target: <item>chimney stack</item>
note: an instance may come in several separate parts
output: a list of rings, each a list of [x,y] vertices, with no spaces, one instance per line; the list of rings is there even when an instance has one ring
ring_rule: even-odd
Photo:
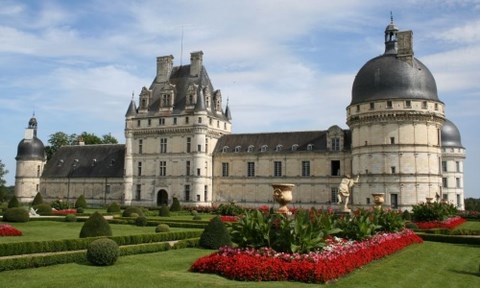
[[[200,74],[202,68],[203,62],[203,52],[201,51],[196,51],[198,52],[193,52],[192,51],[190,61],[191,59],[190,72],[190,76],[193,77],[198,77]]]
[[[171,55],[167,55],[169,56],[165,56],[157,57],[157,73],[156,82],[165,82],[169,80],[172,71],[173,65],[173,61],[174,57]]]
[[[413,65],[413,32],[410,30],[406,31],[402,31],[397,33],[397,38],[398,48],[397,57],[401,60]]]

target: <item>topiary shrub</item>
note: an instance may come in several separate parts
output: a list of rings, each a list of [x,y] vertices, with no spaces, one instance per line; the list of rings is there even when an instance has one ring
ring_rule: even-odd
[[[4,212],[3,217],[3,221],[8,222],[28,222],[29,220],[29,215],[28,211],[21,207],[12,207],[14,208],[9,208]]]
[[[124,217],[133,217],[132,214],[133,213],[134,213],[138,216],[135,217],[142,216],[144,216],[144,214],[141,208],[133,206],[129,207],[127,207],[124,211],[122,215]]]
[[[65,216],[65,222],[75,222],[77,221],[77,217],[73,214],[69,214]]]
[[[76,208],[76,213],[84,213],[84,208],[83,207],[80,207]]]
[[[221,220],[219,216],[215,216],[209,223],[201,235],[199,242],[200,247],[208,249],[218,249],[223,246],[228,245],[226,246],[231,246],[232,242],[229,234],[224,223]]]
[[[170,217],[170,211],[168,206],[166,205],[162,205],[160,208],[159,212],[159,216],[164,217]]]
[[[146,226],[147,224],[147,218],[144,216],[140,216],[135,219],[135,225],[138,226]]]
[[[80,238],[90,237],[105,236],[112,236],[112,233],[111,228],[107,221],[105,219],[99,212],[96,212],[90,216],[84,224],[80,232]]]
[[[32,204],[33,208],[34,207],[38,205],[43,204],[43,198],[40,192],[38,192],[34,198]]]
[[[417,225],[415,223],[411,222],[407,222],[405,225],[405,227],[412,230],[416,230],[419,229]]]
[[[194,215],[192,219],[197,221],[202,219],[201,215],[197,213],[197,214]]]
[[[88,245],[86,257],[88,261],[94,265],[101,266],[109,266],[114,264],[117,260],[120,254],[119,246],[116,242],[108,238],[102,238],[93,241]]]
[[[80,195],[77,199],[75,203],[75,208],[87,208],[87,203],[84,195],[82,195],[84,194]]]
[[[47,216],[52,214],[52,207],[47,203],[43,203],[38,205],[37,205],[33,207],[39,215],[43,216]]]
[[[8,208],[12,208],[19,207],[20,205],[20,204],[16,196],[13,196],[8,203]]]
[[[402,213],[402,217],[405,221],[406,220],[410,221],[412,217],[411,218],[411,214],[408,210],[404,210]]]
[[[181,209],[180,203],[178,199],[179,198],[174,197],[173,197],[171,206],[170,207],[170,211],[174,212],[182,210]]]
[[[107,208],[107,212],[110,213],[116,213],[121,212],[121,208],[119,204],[115,202],[111,203]]]
[[[156,233],[165,232],[169,232],[170,230],[170,229],[169,225],[165,224],[160,224],[156,226],[155,231]]]

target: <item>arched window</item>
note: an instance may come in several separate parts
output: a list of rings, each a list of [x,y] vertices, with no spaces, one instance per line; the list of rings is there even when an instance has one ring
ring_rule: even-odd
[[[229,147],[228,146],[224,146],[222,149],[222,153],[224,153],[228,152]]]

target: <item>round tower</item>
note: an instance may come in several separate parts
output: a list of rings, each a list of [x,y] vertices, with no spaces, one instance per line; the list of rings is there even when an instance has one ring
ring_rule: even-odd
[[[45,148],[41,140],[37,138],[37,127],[38,123],[34,115],[28,122],[28,126],[25,131],[24,139],[21,140],[17,147],[16,164],[15,189],[15,194],[19,201],[24,203],[31,202],[35,196],[39,191],[40,180],[46,160]]]
[[[360,174],[360,181],[355,190],[353,200],[355,205],[369,205],[372,198],[371,193],[385,193],[386,204],[394,208],[410,209],[412,205],[426,201],[426,198],[432,198],[441,193],[442,180],[440,165],[442,156],[441,145],[441,129],[444,122],[444,105],[438,98],[435,79],[426,66],[413,56],[412,41],[412,31],[400,32],[392,20],[385,29],[385,53],[368,61],[359,71],[353,83],[351,103],[347,108],[347,123],[351,130],[352,174]]]

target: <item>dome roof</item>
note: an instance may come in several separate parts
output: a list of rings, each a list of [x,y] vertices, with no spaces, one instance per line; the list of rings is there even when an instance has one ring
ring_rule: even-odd
[[[31,138],[33,139],[25,139],[21,140],[19,144],[18,144],[16,160],[45,160],[45,150],[44,145],[42,141],[36,137]]]
[[[447,119],[445,119],[445,122],[441,130],[442,147],[463,147],[461,143],[461,136],[459,130],[454,123]]]
[[[351,105],[370,101],[400,99],[421,99],[439,101],[435,79],[426,66],[417,59],[413,57],[413,65],[398,58],[396,54],[384,54],[384,55],[374,58],[367,62],[360,70],[356,76],[352,88],[352,96]]]
[[[413,56],[412,31],[407,31],[399,32],[392,19],[390,23],[385,30],[385,51],[383,55],[374,58],[367,62],[358,72],[353,83],[352,90],[352,97],[350,105],[366,102],[381,100],[406,99],[420,99],[438,101],[437,88],[434,77],[426,66]]]

